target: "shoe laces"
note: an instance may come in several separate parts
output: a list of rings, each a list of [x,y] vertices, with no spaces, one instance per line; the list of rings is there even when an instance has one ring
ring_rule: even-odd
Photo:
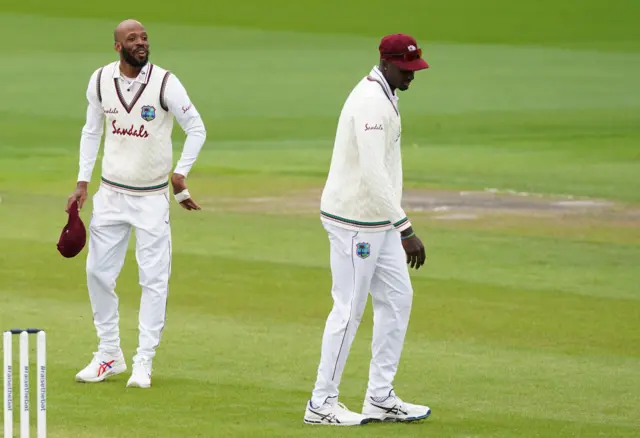
[[[371,400],[377,403],[382,403],[386,405],[391,400],[395,401],[394,402],[394,406],[396,406],[401,409],[406,408],[405,404],[401,398],[394,394],[392,394],[382,401],[375,400],[375,398],[371,397]]]
[[[107,360],[108,356],[104,353],[99,351],[93,353],[93,362],[97,364],[99,364]]]
[[[338,413],[343,414],[353,415],[354,413],[347,408],[343,403],[339,402],[337,402],[335,406],[340,412]]]
[[[151,366],[152,362],[150,360],[143,358],[138,358],[134,363],[134,367],[138,367],[142,369],[146,374],[150,375],[151,373]]]
[[[395,405],[399,408],[403,410],[406,410],[406,405],[403,401],[403,400],[396,396],[395,397],[396,404]]]
[[[338,421],[338,415],[341,414],[345,413],[349,413],[348,409],[343,403],[337,402],[335,405],[331,406],[333,411],[329,413],[323,418],[327,421],[333,423]]]

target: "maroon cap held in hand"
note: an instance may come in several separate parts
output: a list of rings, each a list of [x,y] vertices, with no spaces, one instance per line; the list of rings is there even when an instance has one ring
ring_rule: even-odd
[[[394,34],[383,37],[379,46],[380,57],[394,64],[402,70],[411,71],[416,71],[429,68],[428,64],[422,57],[422,49],[418,47],[416,40],[411,36],[404,34]]]
[[[70,207],[69,210],[68,222],[63,229],[58,242],[57,247],[62,256],[69,258],[74,257],[81,252],[85,245],[86,241],[86,231],[85,226],[79,215],[77,201],[74,201]]]

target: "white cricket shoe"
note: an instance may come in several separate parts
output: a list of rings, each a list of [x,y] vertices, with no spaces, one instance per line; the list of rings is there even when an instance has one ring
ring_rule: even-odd
[[[122,352],[120,351],[114,354],[98,352],[94,352],[94,356],[92,360],[84,369],[77,373],[76,378],[76,382],[91,383],[102,382],[108,377],[116,375],[126,371],[127,367]]]
[[[365,397],[362,414],[369,420],[385,421],[408,422],[420,420],[428,418],[431,413],[431,409],[426,406],[416,405],[404,402],[391,391],[389,396],[382,398]]]
[[[142,358],[135,358],[132,369],[132,374],[130,378],[127,383],[127,387],[148,388],[151,386],[152,361],[148,359]]]
[[[304,417],[304,423],[315,425],[352,426],[365,425],[368,421],[363,415],[348,410],[344,404],[340,403],[331,404],[327,403],[320,407],[316,407],[308,400]]]

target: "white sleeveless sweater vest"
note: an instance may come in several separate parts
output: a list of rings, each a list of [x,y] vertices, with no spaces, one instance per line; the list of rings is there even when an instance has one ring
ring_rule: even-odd
[[[102,183],[115,191],[141,196],[168,192],[168,176],[173,166],[171,135],[173,126],[173,117],[164,103],[164,89],[170,73],[155,65],[149,65],[146,83],[141,85],[131,102],[127,102],[120,90],[118,80],[113,78],[112,67],[119,68],[110,63],[98,73],[97,84],[97,93],[102,105],[106,120],[105,133],[104,154],[102,162]]]

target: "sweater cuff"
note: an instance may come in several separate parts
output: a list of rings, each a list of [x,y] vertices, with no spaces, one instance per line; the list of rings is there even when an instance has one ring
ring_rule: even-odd
[[[396,230],[400,232],[401,232],[410,227],[411,227],[411,224],[407,216],[399,221],[395,222],[393,225]]]

